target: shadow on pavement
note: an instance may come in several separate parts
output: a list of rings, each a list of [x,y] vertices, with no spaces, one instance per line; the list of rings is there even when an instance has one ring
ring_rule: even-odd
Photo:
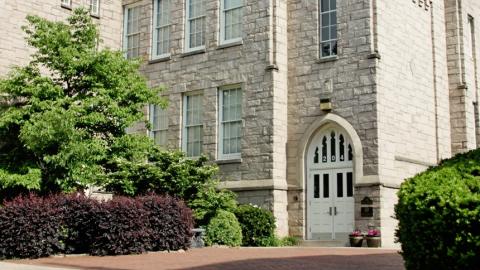
[[[312,269],[325,270],[401,270],[405,269],[403,265],[403,260],[398,254],[388,253],[383,254],[347,255],[329,255],[309,256],[270,258],[260,258],[228,261],[228,258],[223,258],[224,262],[214,263],[203,263],[199,262],[194,265],[188,265],[188,263],[182,263],[181,260],[177,261],[166,260],[165,263],[161,258],[157,258],[156,263],[148,263],[139,261],[138,264],[133,262],[126,266],[118,268],[114,266],[105,265],[95,265],[77,262],[48,262],[42,263],[43,266],[62,267],[90,270],[150,270],[260,270],[264,269],[271,270],[308,270]]]

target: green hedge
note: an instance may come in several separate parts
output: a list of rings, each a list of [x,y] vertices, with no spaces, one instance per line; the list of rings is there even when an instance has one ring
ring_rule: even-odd
[[[444,161],[438,166],[430,169],[407,180],[403,183],[398,193],[399,201],[395,208],[395,214],[400,223],[396,232],[396,236],[402,247],[402,254],[407,269],[479,269],[480,265],[480,156],[480,150],[475,150]]]

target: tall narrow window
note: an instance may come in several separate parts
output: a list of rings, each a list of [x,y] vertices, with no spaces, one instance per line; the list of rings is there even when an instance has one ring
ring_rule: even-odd
[[[221,9],[220,28],[221,44],[227,43],[234,42],[242,40],[242,22],[243,0],[221,0]]]
[[[124,10],[124,38],[123,45],[125,53],[126,58],[130,59],[131,58],[135,58],[139,56],[140,40],[140,6],[136,5],[137,6],[126,6]]]
[[[185,33],[186,41],[186,50],[191,51],[204,48],[205,47],[206,21],[206,0],[186,0],[186,11],[187,17],[186,26],[186,35]]]
[[[150,105],[150,121],[152,129],[150,135],[154,140],[157,145],[166,146],[168,141],[167,142],[168,122],[168,116],[166,110],[157,105]]]
[[[236,87],[221,88],[219,92],[219,117],[220,121],[219,144],[219,159],[232,159],[241,157],[241,141],[242,119],[242,89],[238,86],[234,86]]]
[[[314,198],[320,198],[320,175],[316,174],[314,176]]]
[[[72,0],[61,0],[61,5],[65,7],[69,7],[70,8],[72,4],[71,1]]]
[[[90,0],[90,14],[94,16],[100,16],[100,0]]]
[[[171,9],[170,0],[154,0],[153,28],[152,59],[164,57],[169,55],[170,45],[170,13]]]
[[[322,58],[333,56],[337,55],[337,21],[336,0],[319,0],[320,4],[320,17],[319,15],[320,23],[320,53]]]
[[[183,115],[184,123],[184,127],[183,148],[189,157],[194,157],[202,155],[203,139],[203,112],[202,108],[203,106],[202,102],[203,96],[202,94],[194,94],[192,95],[185,95],[184,98]]]

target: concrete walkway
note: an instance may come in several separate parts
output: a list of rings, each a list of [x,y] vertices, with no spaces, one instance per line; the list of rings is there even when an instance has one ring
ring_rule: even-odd
[[[34,265],[26,265],[22,264],[8,263],[0,262],[0,269],[3,270],[57,270],[62,269],[75,270],[72,268],[62,268],[54,267],[56,268],[51,267],[47,267]]]
[[[329,270],[377,269],[382,270],[404,270],[403,261],[397,250],[358,248],[302,248],[208,248],[191,250],[184,253],[163,253],[159,252],[137,255],[106,257],[77,256],[73,257],[53,257],[34,260],[28,260],[8,261],[19,265],[14,265],[21,268],[7,268],[13,265],[0,265],[0,270],[52,270],[52,268],[36,268],[40,267],[57,267],[61,269],[102,270],[226,270],[258,270],[262,269],[283,270],[310,270],[314,269]]]

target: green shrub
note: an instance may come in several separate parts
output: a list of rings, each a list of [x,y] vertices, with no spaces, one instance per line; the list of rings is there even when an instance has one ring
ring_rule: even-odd
[[[211,245],[215,244],[231,246],[237,246],[241,245],[242,241],[242,231],[239,223],[237,219],[233,213],[223,210],[219,210],[216,216],[212,218],[206,229],[206,244]]]
[[[404,182],[398,194],[399,201],[395,208],[395,215],[399,222],[399,226],[396,232],[397,239],[402,244],[402,254],[407,269],[478,269],[480,262],[480,150],[475,150],[444,161],[437,167],[432,168]]]
[[[275,219],[273,215],[270,211],[251,205],[241,205],[236,209],[235,214],[239,221],[242,229],[243,239],[242,245],[247,246],[272,246],[273,240],[271,240],[275,238],[274,230],[275,232]]]
[[[218,191],[216,188],[218,181],[209,181],[211,182],[207,185],[197,193],[197,198],[190,202],[189,205],[193,210],[194,216],[196,220],[196,226],[204,226],[208,225],[209,221],[216,215],[218,211],[223,210],[230,212],[234,212],[237,206],[236,198],[236,194],[230,191],[226,190],[222,190]]]

